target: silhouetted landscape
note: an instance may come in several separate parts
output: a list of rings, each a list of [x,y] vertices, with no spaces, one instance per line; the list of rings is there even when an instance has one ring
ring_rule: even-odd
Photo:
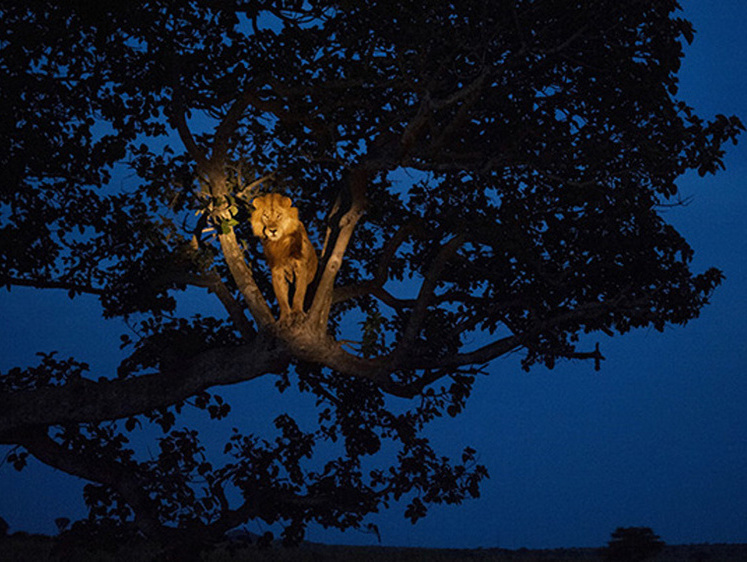
[[[378,562],[448,562],[557,561],[605,561],[604,548],[515,549],[488,548],[468,549],[444,549],[350,546],[338,546],[313,543],[306,543],[296,548],[286,548],[279,546],[260,548],[254,545],[237,541],[220,546],[202,559],[206,562],[238,562],[251,561],[268,562],[355,561]],[[17,533],[0,541],[0,560],[11,562],[38,562],[50,560],[66,560],[106,562],[137,562],[151,560],[154,552],[146,542],[124,545],[115,550],[99,549],[93,550],[80,546],[60,550],[57,540],[48,536]],[[691,545],[666,545],[660,554],[646,559],[652,562],[741,562],[747,559],[747,544],[695,544]]]

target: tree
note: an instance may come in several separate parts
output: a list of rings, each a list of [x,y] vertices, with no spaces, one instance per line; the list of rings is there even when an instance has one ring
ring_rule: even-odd
[[[283,0],[152,1],[129,5],[39,1],[0,7],[2,95],[2,284],[97,295],[104,317],[123,317],[138,323],[138,338],[122,337],[129,354],[116,373],[87,374],[87,364],[44,354],[39,365],[11,369],[0,377],[0,441],[17,447],[8,458],[20,468],[28,456],[89,481],[85,496],[99,529],[136,530],[192,554],[250,518],[285,523],[285,540],[299,541],[309,521],[340,528],[361,527],[369,514],[393,501],[407,501],[406,516],[414,522],[434,503],[456,503],[476,495],[486,473],[469,447],[456,462],[437,455],[421,431],[431,419],[460,413],[476,379],[492,360],[520,349],[524,368],[565,360],[603,360],[585,334],[682,324],[696,317],[723,276],[718,270],[691,272],[692,249],[659,211],[678,200],[677,178],[689,170],[712,174],[723,167],[723,146],[744,128],[735,116],[703,121],[677,95],[677,70],[693,27],[677,15],[677,2],[466,1],[429,3],[411,1]],[[276,323],[267,268],[247,220],[253,194],[279,190],[292,197],[320,253],[319,269],[303,316]],[[318,426],[306,431],[288,414],[274,420],[279,434],[273,442],[235,430],[221,458],[209,461],[196,429],[175,429],[180,411],[190,404],[221,420],[231,408],[213,389],[269,376],[318,398]],[[220,317],[177,318],[174,305],[186,291],[205,290],[224,310]],[[129,444],[128,436],[150,422],[162,428],[157,455],[144,461]],[[398,450],[384,468],[364,469],[385,441]],[[337,453],[320,461],[313,452],[330,443]],[[116,174],[124,165],[130,174],[125,182]],[[412,399],[407,408],[389,397]],[[357,321],[360,334],[347,334]]]
[[[604,552],[606,560],[615,561],[634,562],[638,562],[655,556],[663,550],[665,544],[649,527],[618,527],[612,534],[612,538]]]

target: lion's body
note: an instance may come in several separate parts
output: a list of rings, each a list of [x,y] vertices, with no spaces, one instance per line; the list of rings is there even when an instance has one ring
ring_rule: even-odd
[[[298,219],[298,209],[292,206],[291,198],[275,193],[254,198],[252,202],[254,209],[251,216],[251,223],[254,234],[262,240],[264,252],[271,271],[273,287],[280,309],[280,317],[284,318],[292,312],[303,312],[304,300],[308,286],[315,276],[318,262],[316,252],[310,241],[302,222]],[[290,296],[291,286],[294,290],[292,298]]]

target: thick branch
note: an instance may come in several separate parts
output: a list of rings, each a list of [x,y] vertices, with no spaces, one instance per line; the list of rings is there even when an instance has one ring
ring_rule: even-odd
[[[279,372],[287,366],[288,353],[269,337],[258,336],[249,344],[239,347],[210,350],[174,366],[166,372],[146,375],[125,379],[93,381],[83,380],[60,386],[0,394],[0,442],[14,443],[18,431],[31,427],[68,423],[80,423],[119,419],[170,406],[212,386],[233,384],[253,379],[269,372]]]
[[[234,232],[231,230],[227,233],[218,235],[223,253],[232,275],[249,308],[250,312],[261,328],[274,324],[274,318],[267,302],[256,284],[252,272],[245,260],[243,252],[239,245]]]
[[[362,358],[349,353],[330,337],[323,340],[310,340],[298,346],[300,340],[291,342],[292,353],[301,359],[322,364],[341,373],[373,381],[387,393],[404,397],[412,397],[425,386],[458,368],[484,364],[520,348],[531,344],[532,340],[545,331],[571,321],[578,322],[591,321],[607,313],[610,305],[606,303],[590,303],[541,321],[522,331],[493,341],[472,351],[439,357],[428,354],[419,353],[413,341],[407,346],[400,345],[393,353],[375,358]],[[391,374],[401,370],[412,371],[426,371],[422,377],[405,385],[392,381]],[[594,359],[596,369],[603,358],[597,346],[594,352],[559,352],[558,356],[576,359]]]
[[[365,169],[357,169],[350,172],[349,182],[350,196],[350,207],[342,216],[338,225],[339,231],[335,240],[330,242],[334,245],[328,253],[311,308],[309,312],[309,316],[317,327],[326,326],[333,297],[335,279],[342,264],[343,257],[350,241],[357,222],[363,214],[365,206],[366,190],[369,178],[369,171]]]

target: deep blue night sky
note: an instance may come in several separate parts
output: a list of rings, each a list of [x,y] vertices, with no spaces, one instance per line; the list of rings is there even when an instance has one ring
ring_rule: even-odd
[[[695,174],[680,179],[682,195],[693,199],[688,206],[668,209],[667,216],[696,250],[695,270],[718,266],[727,278],[699,319],[682,328],[634,332],[621,337],[597,339],[607,359],[598,373],[587,363],[565,363],[552,371],[536,368],[527,374],[520,369],[518,355],[493,362],[490,376],[479,380],[464,414],[436,422],[429,433],[442,453],[457,456],[467,444],[477,449],[492,478],[484,483],[482,498],[459,506],[436,509],[414,527],[402,517],[403,505],[372,519],[380,527],[383,544],[404,546],[537,548],[603,545],[617,526],[649,526],[669,544],[747,542],[747,296],[747,196],[744,185],[747,174],[747,138],[744,134],[740,147],[729,147],[726,171],[701,179]],[[128,328],[120,322],[101,321],[95,300],[84,297],[71,302],[61,293],[14,289],[0,294],[0,369],[35,363],[34,352],[55,350],[91,363],[94,375],[112,371],[119,359],[118,336]],[[683,1],[684,13],[698,31],[682,66],[680,96],[707,119],[718,113],[737,114],[747,123],[747,3],[742,0],[701,1]],[[32,461],[20,475],[7,465],[0,468],[0,515],[16,530],[55,533],[54,518],[82,516],[81,483]],[[271,382],[256,381],[222,392],[235,406],[229,423],[241,427],[271,428],[273,416],[285,410],[299,411],[288,405],[289,395],[276,395]],[[309,540],[376,545],[375,536],[352,532],[341,534],[310,528]],[[205,293],[195,293],[182,310],[200,306]]]

